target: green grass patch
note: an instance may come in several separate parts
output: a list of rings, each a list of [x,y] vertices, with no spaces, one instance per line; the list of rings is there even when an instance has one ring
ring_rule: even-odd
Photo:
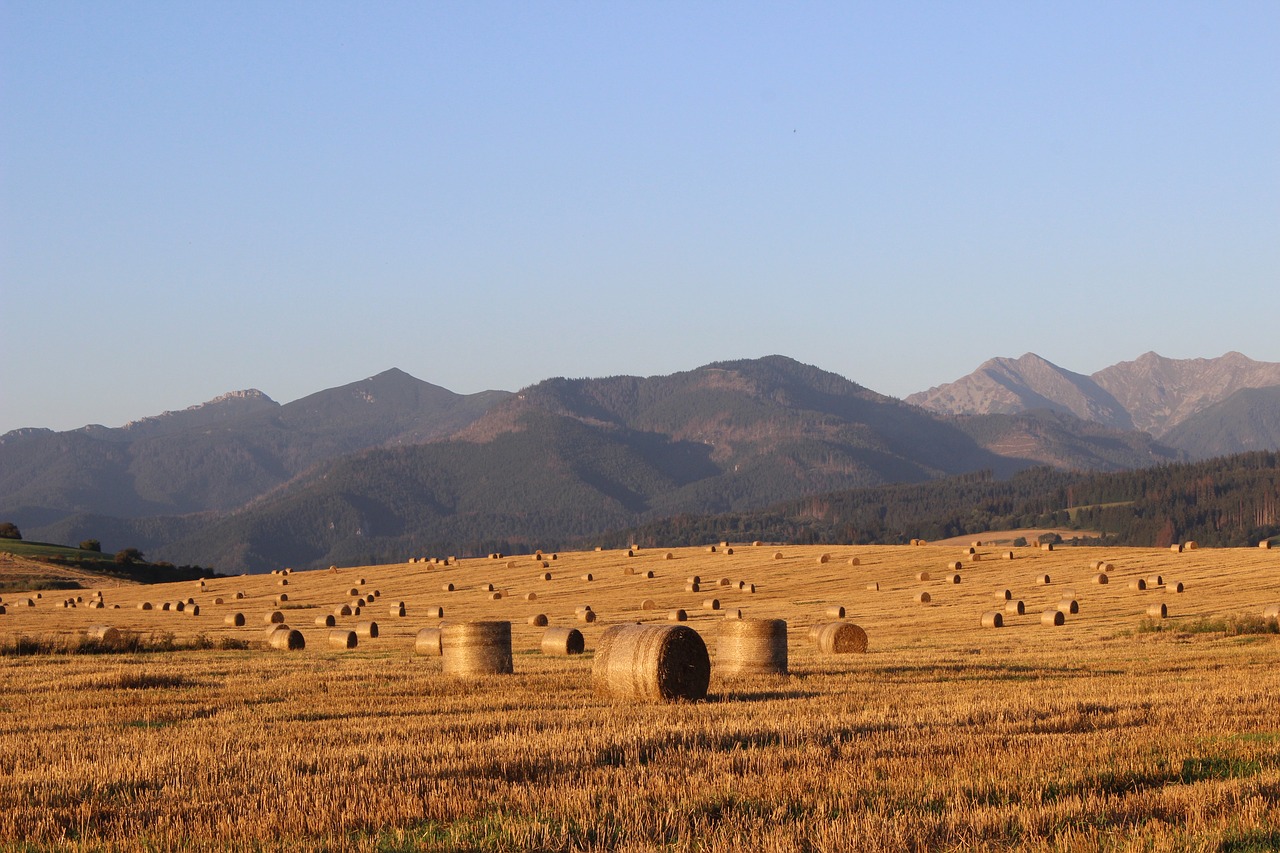
[[[1143,620],[1137,627],[1137,633],[1153,633],[1170,632],[1192,634],[1221,634],[1225,636],[1280,634],[1280,620],[1258,616],[1242,615],[1219,617],[1207,617],[1193,620],[1189,619],[1165,620],[1149,618]]]

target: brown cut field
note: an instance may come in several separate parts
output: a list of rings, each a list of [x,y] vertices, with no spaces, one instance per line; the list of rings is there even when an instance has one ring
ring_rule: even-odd
[[[1266,850],[1280,848],[1280,636],[1262,611],[1280,602],[1280,551],[978,547],[977,561],[961,546],[734,546],[732,554],[701,548],[590,552],[463,561],[446,567],[422,562],[160,585],[102,588],[103,609],[88,609],[93,590],[4,596],[0,645],[0,850],[824,850]],[[605,698],[591,687],[591,655],[606,628],[628,622],[663,622],[680,607],[712,651],[710,695],[704,703],[651,704]],[[414,656],[417,630],[445,621],[510,620],[515,674],[474,678],[445,676],[439,658]],[[723,677],[715,669],[716,638],[727,609],[788,621],[790,675]],[[807,630],[839,605],[869,636],[866,654],[821,655]],[[375,620],[381,630],[350,651],[331,647],[315,621],[354,597],[375,596],[359,616],[336,616],[337,629]],[[585,635],[586,655],[543,655],[531,615]],[[302,652],[267,649],[264,616],[276,608],[308,641]],[[92,624],[124,629],[123,651],[106,651],[83,640]],[[1072,597],[1079,607],[1061,626],[1042,625],[1042,612]],[[159,608],[190,597],[200,615]],[[983,628],[982,615],[1000,609],[1005,627]],[[1111,564],[1108,584],[1094,583],[1099,559]],[[590,604],[597,621],[581,622],[574,609]],[[246,615],[244,628],[224,624],[235,611]],[[1006,588],[1026,613],[1007,611]],[[1168,619],[1145,616],[1163,603]]]

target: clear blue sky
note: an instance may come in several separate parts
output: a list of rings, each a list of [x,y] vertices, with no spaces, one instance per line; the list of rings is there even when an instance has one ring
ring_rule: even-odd
[[[1153,350],[1170,357],[1213,357],[1233,349],[1267,362],[1280,356],[1280,2],[855,3],[67,2],[0,0],[0,429],[117,424],[252,386],[283,402],[395,367],[459,392],[516,388],[553,376],[672,373],[716,360],[783,353],[897,397],[960,377],[988,358],[1034,352],[1082,374]]]

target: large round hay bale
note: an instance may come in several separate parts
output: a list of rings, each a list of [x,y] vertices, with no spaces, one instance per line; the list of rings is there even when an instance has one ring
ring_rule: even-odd
[[[619,625],[606,630],[600,639],[593,663],[593,682],[599,692],[620,698],[659,701],[699,701],[706,698],[711,666],[705,642],[696,631],[681,625]]]
[[[189,616],[199,616],[201,611],[199,604],[188,604],[184,612]]]
[[[916,602],[922,604],[929,604],[931,601],[931,595],[926,591],[918,592],[915,597]]]
[[[846,612],[845,608],[842,606],[832,606],[825,609],[825,615],[828,620],[840,620],[845,618]]]
[[[714,598],[707,599],[704,599],[702,603],[702,610],[717,611],[720,609],[720,603],[718,599]]]
[[[528,625],[536,627],[546,627],[548,624],[548,617],[544,614],[536,614],[531,616],[526,620]]]
[[[224,624],[233,627],[243,627],[245,624],[245,617],[243,613],[236,613],[227,614],[224,618]]]
[[[511,637],[511,623],[507,621],[470,621],[444,624],[441,630],[442,671],[447,675],[470,676],[509,674],[513,672]]]
[[[1025,615],[1025,606],[1023,600],[1011,600],[1005,604],[1005,612],[1014,615]]]
[[[668,610],[667,619],[668,621],[677,622],[683,622],[687,621],[687,614],[685,610],[681,609]]]
[[[1064,598],[1059,601],[1057,605],[1057,609],[1065,614],[1070,614],[1074,615],[1079,613],[1079,608],[1078,601],[1073,598]]]
[[[414,650],[416,655],[437,657],[441,656],[441,643],[442,627],[428,627],[420,629],[415,638]]]
[[[989,628],[1003,628],[1003,616],[1001,612],[997,611],[989,611],[982,614],[981,622],[982,627]]]
[[[540,646],[541,653],[545,655],[562,656],[582,654],[585,650],[585,640],[583,634],[577,628],[561,627],[550,627],[544,633],[541,639]]]
[[[373,639],[379,637],[379,625],[374,621],[366,621],[355,624],[354,629],[359,637],[366,639]]]
[[[272,648],[282,650],[305,650],[305,639],[300,631],[281,626],[273,629],[267,639],[268,645]]]
[[[335,629],[329,631],[327,635],[328,645],[331,647],[341,649],[353,649],[357,647],[358,643],[358,638],[356,632],[344,629]]]
[[[336,625],[336,617],[330,614],[315,617],[314,623],[316,627],[327,628],[334,628]]]
[[[115,644],[120,642],[121,638],[121,633],[119,629],[113,626],[101,625],[94,625],[87,628],[87,636],[90,640],[105,644]]]
[[[716,669],[725,675],[760,674],[787,674],[788,668],[787,623],[784,619],[739,619],[726,622],[721,627],[717,641]]]
[[[1061,626],[1065,624],[1065,617],[1062,611],[1058,609],[1052,609],[1043,611],[1041,618],[1041,624],[1047,626]]]
[[[1103,572],[1099,572],[1093,576],[1092,581],[1094,584],[1101,585],[1105,585],[1109,583],[1109,576]]]
[[[282,611],[274,610],[264,614],[263,621],[268,624],[284,624],[284,615]]]
[[[868,639],[865,630],[853,623],[845,621],[823,623],[817,631],[816,642],[821,653],[830,654],[863,653],[867,650]]]
[[[1167,606],[1163,603],[1156,603],[1148,606],[1146,612],[1148,617],[1159,619],[1163,619],[1167,617]]]
[[[1272,548],[1272,542],[1268,539],[1263,539],[1258,544],[1259,549],[1268,549]]]

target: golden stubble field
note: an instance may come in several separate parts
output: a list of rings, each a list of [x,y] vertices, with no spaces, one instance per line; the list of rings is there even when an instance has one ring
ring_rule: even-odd
[[[205,649],[0,657],[0,849],[481,850],[855,850],[946,849],[1267,850],[1280,844],[1280,636],[1219,630],[1224,619],[1247,625],[1280,599],[1280,550],[1017,549],[980,547],[977,563],[959,547],[733,546],[734,553],[657,549],[559,554],[545,569],[528,555],[442,566],[419,563],[210,580],[203,591],[194,583],[103,589],[104,609],[58,607],[69,592],[45,592],[34,607],[13,606],[23,594],[5,594],[0,640],[11,651],[20,635],[75,641],[91,625],[108,624],[182,647],[201,634]],[[712,652],[711,696],[703,703],[647,704],[606,699],[591,689],[591,653],[605,628],[624,622],[663,621],[671,608],[684,608]],[[414,656],[413,643],[430,607],[443,607],[446,620],[511,620],[516,674],[465,680],[442,675],[440,658]],[[789,622],[790,676],[725,678],[715,672],[716,638],[726,608]],[[358,617],[339,617],[339,627],[375,619],[381,632],[349,652],[328,648],[314,618],[349,600],[352,587],[378,598]],[[871,638],[867,654],[824,656],[808,641],[808,627],[839,605]],[[588,654],[565,658],[539,654],[541,630],[525,623],[535,613],[583,630]],[[263,647],[264,616],[282,591],[286,621],[307,636],[307,649],[288,653]],[[1006,588],[1027,607],[998,630],[980,627],[982,612],[1005,607],[995,592]],[[1059,627],[1042,626],[1040,615],[1072,590],[1080,610]],[[199,616],[136,606],[189,598],[200,603]],[[1159,574],[1165,586],[1133,592],[1127,581]],[[1091,583],[1099,558],[1114,565],[1107,586]],[[1162,601],[1170,614],[1155,631],[1144,613]],[[599,620],[586,625],[574,617],[580,605],[591,605]],[[223,625],[231,612],[245,613],[246,628]],[[702,577],[701,592],[684,590],[691,575]],[[962,560],[959,585],[945,579]]]

